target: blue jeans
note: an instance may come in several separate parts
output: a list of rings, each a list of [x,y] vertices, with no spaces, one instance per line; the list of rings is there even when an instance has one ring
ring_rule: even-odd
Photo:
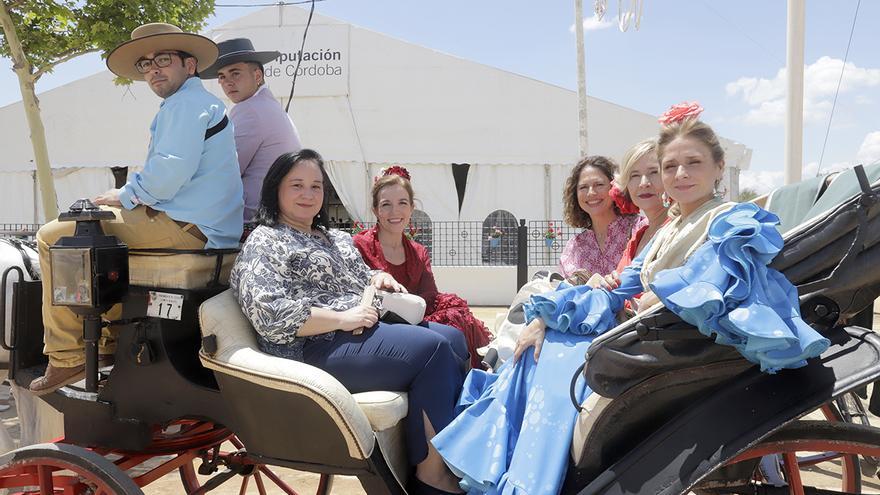
[[[338,331],[332,340],[309,340],[303,350],[304,362],[329,372],[352,393],[383,390],[407,393],[409,406],[405,424],[408,455],[411,466],[419,463],[428,455],[423,412],[430,421],[434,431],[438,432],[451,422],[454,416],[454,409],[461,390],[469,357],[465,338],[461,332],[449,326],[432,323],[423,326],[380,323],[359,335]]]

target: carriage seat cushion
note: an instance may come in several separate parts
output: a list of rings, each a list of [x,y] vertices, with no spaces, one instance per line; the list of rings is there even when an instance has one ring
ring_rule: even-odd
[[[367,417],[374,431],[382,431],[393,427],[406,416],[408,409],[407,393],[402,392],[380,391],[372,391],[354,394],[352,394],[358,405]]]
[[[405,417],[407,410],[407,393],[384,391],[372,391],[352,395],[330,374],[304,363],[263,353],[259,350],[254,329],[242,312],[232,291],[226,290],[203,303],[199,310],[202,336],[212,335],[216,337],[217,349],[211,356],[203,350],[199,353],[204,365],[219,372],[240,375],[245,379],[274,388],[282,388],[281,381],[295,388],[300,386],[317,387],[341,405],[359,409],[366,418],[372,431],[381,431],[392,427]]]
[[[209,285],[213,280],[216,264],[216,255],[186,254],[161,255],[155,254],[129,254],[129,283],[136,286],[187,289],[202,288]],[[225,254],[222,261],[219,284],[227,284],[235,258],[235,254]]]

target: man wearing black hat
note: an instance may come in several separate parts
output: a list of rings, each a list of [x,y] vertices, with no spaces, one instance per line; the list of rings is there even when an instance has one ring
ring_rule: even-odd
[[[302,147],[295,125],[265,84],[263,65],[281,56],[279,51],[255,51],[252,42],[244,37],[218,42],[219,56],[216,62],[199,75],[204,79],[217,79],[226,96],[235,104],[228,115],[234,125],[235,139],[244,191],[245,208],[244,221],[249,223],[258,209],[263,178],[271,165],[282,153],[299,151]]]

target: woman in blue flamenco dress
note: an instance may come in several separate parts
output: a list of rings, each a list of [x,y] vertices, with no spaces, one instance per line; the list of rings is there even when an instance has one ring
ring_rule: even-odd
[[[570,403],[568,384],[593,339],[619,324],[614,317],[628,299],[644,291],[638,305],[641,310],[660,302],[720,344],[731,345],[766,372],[799,367],[828,348],[829,342],[802,321],[799,314],[796,289],[781,274],[767,266],[783,246],[776,216],[754,205],[722,202],[717,191],[724,167],[724,153],[712,128],[697,119],[699,110],[676,106],[661,119],[658,155],[665,192],[673,202],[669,221],[614,283],[605,288],[560,285],[557,291],[533,296],[525,308],[528,323],[518,340],[514,358],[492,374],[473,369],[465,382],[457,418],[431,440],[451,470],[462,479],[460,487],[470,494],[558,494],[567,468],[572,433],[577,413]],[[581,403],[591,392],[581,378],[575,390]]]

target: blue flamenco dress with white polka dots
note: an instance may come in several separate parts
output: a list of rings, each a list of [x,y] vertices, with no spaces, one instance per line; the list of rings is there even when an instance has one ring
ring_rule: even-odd
[[[621,275],[621,285],[613,291],[561,284],[557,291],[533,296],[525,308],[528,322],[539,316],[548,326],[538,364],[529,349],[517,363],[508,362],[495,373],[471,370],[459,402],[461,413],[431,441],[453,472],[462,478],[461,487],[470,494],[558,494],[567,468],[576,411],[569,398],[569,382],[594,338],[617,325],[614,315],[628,298],[643,291],[639,277],[642,260],[640,255]],[[717,216],[710,227],[707,241],[690,256],[683,266],[659,272],[649,287],[669,309],[721,344],[734,346],[744,357],[768,372],[799,367],[828,348],[830,342],[809,327],[799,316],[796,290],[781,273],[767,267],[784,243],[776,228],[778,217],[751,204],[740,204]],[[574,392],[581,403],[591,391],[579,377]]]

